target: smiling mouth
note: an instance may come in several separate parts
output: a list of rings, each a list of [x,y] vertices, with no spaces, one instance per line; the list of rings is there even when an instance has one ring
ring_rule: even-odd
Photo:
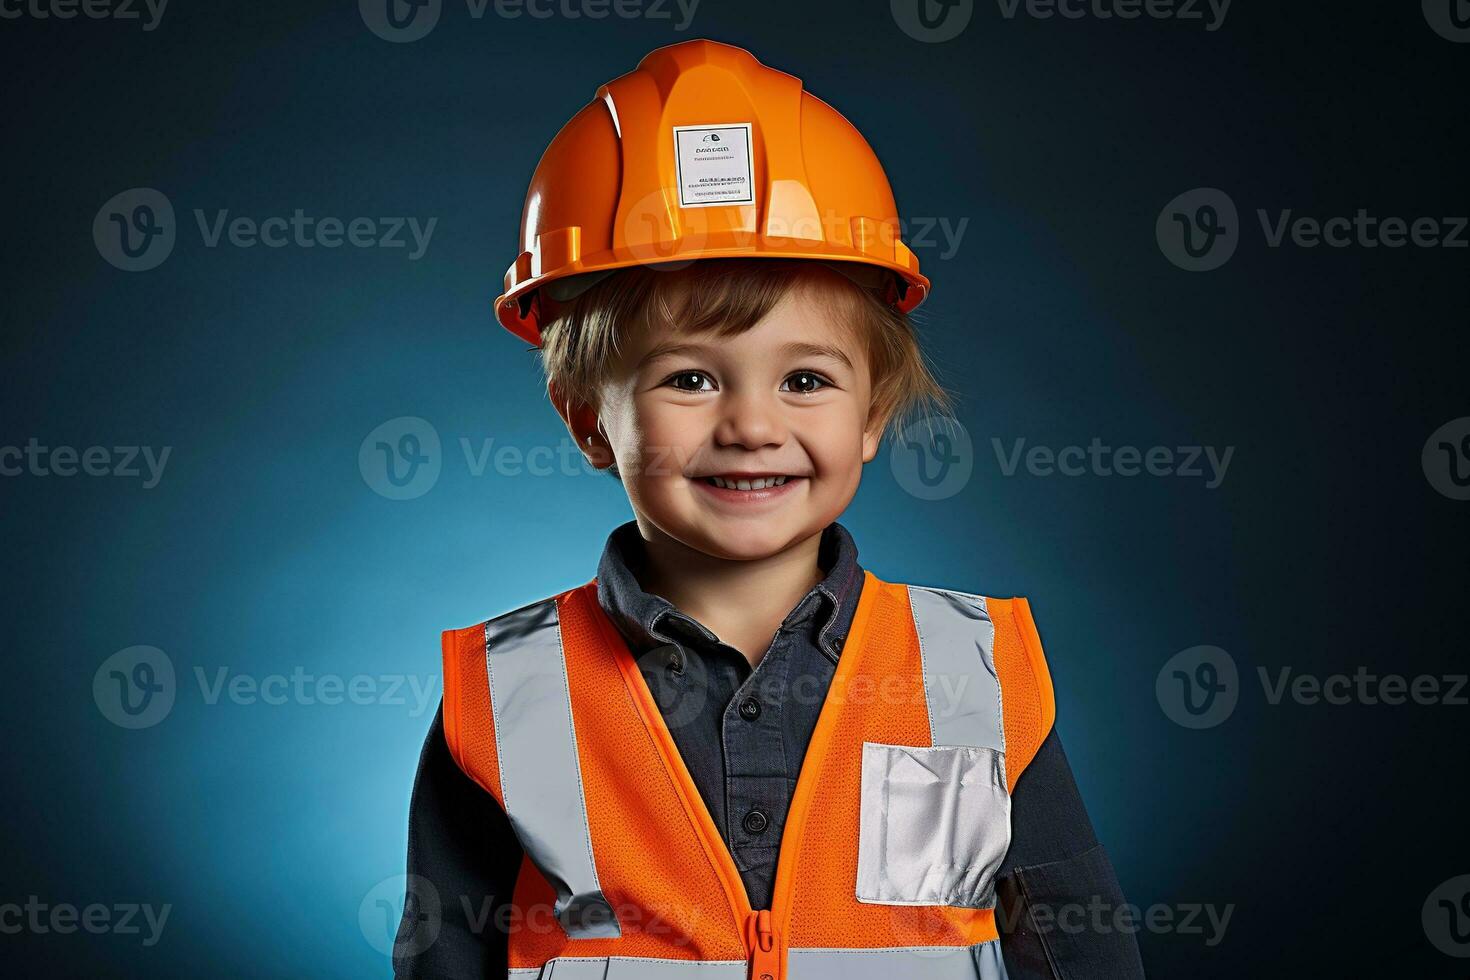
[[[745,478],[727,478],[719,476],[710,476],[702,478],[702,482],[710,485],[729,490],[760,490],[783,485],[789,480],[798,478],[786,475]]]

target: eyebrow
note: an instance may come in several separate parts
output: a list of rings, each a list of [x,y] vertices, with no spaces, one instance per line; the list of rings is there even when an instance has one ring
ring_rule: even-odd
[[[782,354],[790,356],[827,358],[842,363],[850,369],[854,369],[852,362],[846,353],[839,348],[824,344],[817,344],[806,342],[793,341],[782,345],[779,350]]]
[[[831,359],[844,365],[851,370],[856,370],[849,356],[838,348],[830,345],[799,341],[790,341],[781,345],[776,352],[783,357],[815,357]],[[654,346],[639,361],[636,367],[641,369],[645,365],[662,358],[685,354],[699,354],[709,352],[712,348],[703,344],[664,342]]]

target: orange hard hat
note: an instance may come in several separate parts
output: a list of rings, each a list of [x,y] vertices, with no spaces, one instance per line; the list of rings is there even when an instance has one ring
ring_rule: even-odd
[[[901,313],[914,309],[926,298],[930,285],[915,256],[902,241],[894,195],[876,155],[861,134],[836,110],[804,90],[800,79],[763,65],[745,49],[699,38],[656,49],[643,58],[636,69],[605,84],[551,141],[532,177],[523,212],[520,253],[508,270],[496,306],[497,319],[514,334],[540,347],[545,299],[563,302],[617,269],[716,258],[757,257],[814,259],[827,262],[856,281],[873,283]]]

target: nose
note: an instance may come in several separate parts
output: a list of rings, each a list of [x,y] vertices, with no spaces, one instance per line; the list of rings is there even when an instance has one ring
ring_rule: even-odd
[[[722,446],[735,446],[750,450],[782,445],[788,437],[788,428],[779,401],[770,393],[763,392],[752,387],[728,395],[722,400],[721,415],[714,434],[715,443]]]

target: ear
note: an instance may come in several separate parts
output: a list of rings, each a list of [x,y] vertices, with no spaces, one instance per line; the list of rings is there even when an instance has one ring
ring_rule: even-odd
[[[554,382],[548,382],[547,396],[566,425],[575,443],[594,468],[605,469],[616,461],[608,443],[600,430],[597,410],[583,400],[566,398]]]
[[[863,435],[863,446],[862,459],[864,463],[871,462],[876,456],[881,442],[882,436],[892,414],[891,410],[878,411],[876,406],[872,406],[869,411],[868,420]]]

